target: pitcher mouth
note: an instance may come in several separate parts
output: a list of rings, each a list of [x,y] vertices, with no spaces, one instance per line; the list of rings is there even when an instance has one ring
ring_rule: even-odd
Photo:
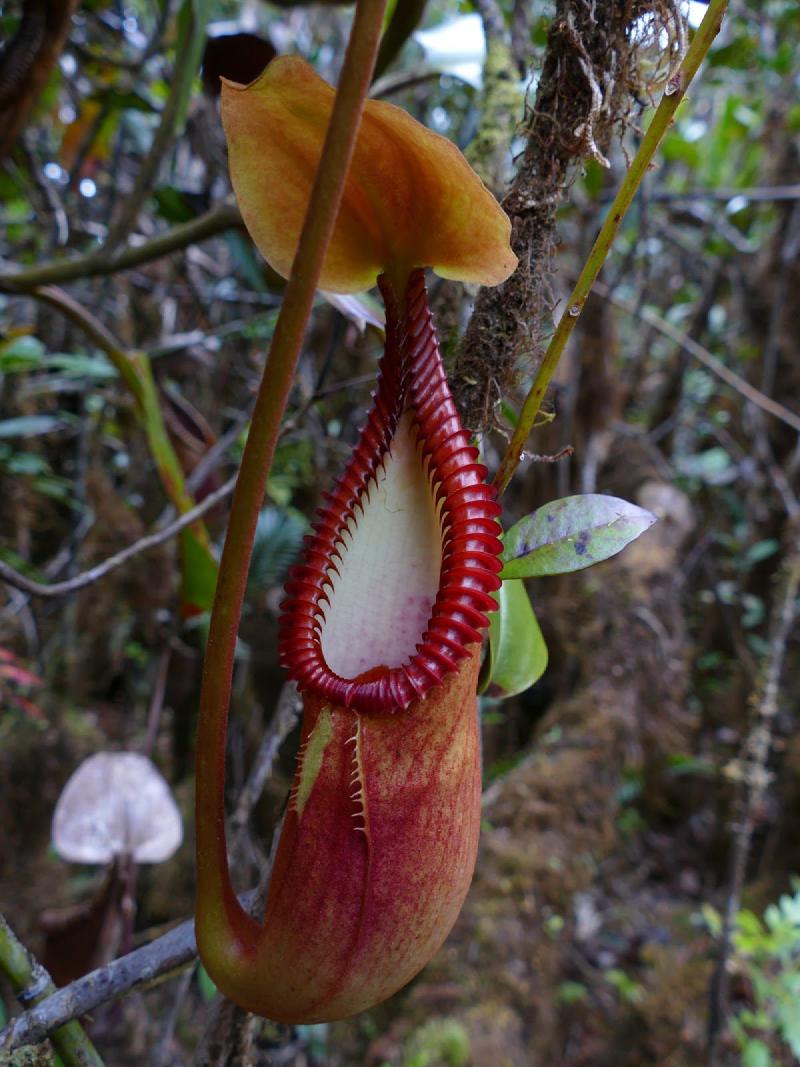
[[[395,712],[424,697],[473,652],[496,604],[490,594],[500,586],[498,503],[452,400],[429,310],[423,270],[414,270],[401,305],[385,277],[378,280],[386,307],[386,344],[373,405],[347,467],[306,539],[304,560],[291,570],[282,607],[279,648],[281,662],[303,691],[314,692],[335,704],[365,713]]]

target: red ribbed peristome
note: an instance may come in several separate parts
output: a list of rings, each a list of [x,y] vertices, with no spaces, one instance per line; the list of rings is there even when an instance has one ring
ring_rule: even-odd
[[[386,340],[373,407],[348,465],[306,539],[304,561],[291,570],[282,609],[279,651],[281,662],[303,691],[312,691],[336,704],[369,714],[396,711],[427,695],[473,650],[488,622],[486,614],[497,606],[490,594],[500,587],[499,505],[461,421],[449,389],[429,309],[423,271],[415,269],[409,280],[404,313],[399,315],[395,296],[383,278],[380,283],[387,313]],[[331,584],[328,572],[336,566],[343,530],[354,517],[354,509],[387,453],[402,413],[411,410],[424,457],[429,457],[432,492],[441,504],[442,560],[439,588],[425,632],[421,634],[415,655],[405,664],[346,679],[331,671],[323,657],[320,634]]]

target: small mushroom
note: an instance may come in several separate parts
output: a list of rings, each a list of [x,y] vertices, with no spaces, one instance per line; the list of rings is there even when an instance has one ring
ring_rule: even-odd
[[[101,752],[86,759],[69,779],[57,803],[52,823],[52,839],[55,850],[66,861],[89,864],[106,864],[121,856],[128,856],[138,863],[159,863],[171,857],[181,844],[183,833],[181,816],[167,782],[149,759],[135,752]]]
[[[161,863],[172,856],[182,842],[182,819],[166,781],[148,758],[135,752],[101,752],[85,760],[69,779],[57,803],[52,824],[52,842],[57,853],[66,861],[106,867],[104,880],[89,899],[65,909],[50,909],[39,917],[46,936],[44,955],[46,966],[60,984],[65,984],[131,949],[136,908],[135,897],[137,863]]]

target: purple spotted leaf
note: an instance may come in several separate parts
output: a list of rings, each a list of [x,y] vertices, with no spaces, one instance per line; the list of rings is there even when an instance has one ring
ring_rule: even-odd
[[[638,537],[656,521],[656,517],[648,511],[621,499],[599,494],[583,494],[552,501],[517,522],[505,535],[502,578],[528,578],[567,573],[587,568],[616,554]]]

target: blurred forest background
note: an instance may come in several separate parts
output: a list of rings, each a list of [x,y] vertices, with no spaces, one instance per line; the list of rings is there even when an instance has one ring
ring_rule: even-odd
[[[789,0],[737,0],[645,181],[559,370],[543,424],[504,499],[508,523],[558,495],[601,491],[643,504],[662,520],[619,557],[584,573],[528,583],[551,655],[547,673],[531,690],[509,700],[482,699],[486,794],[481,852],[469,902],[446,947],[411,987],[372,1013],[332,1026],[286,1028],[224,1011],[197,967],[94,1010],[83,1020],[108,1065],[223,1063],[436,1067],[784,1065],[800,1061],[800,774],[797,610],[800,467],[800,8]],[[231,197],[218,110],[218,75],[248,82],[275,52],[300,52],[334,82],[353,8],[246,0],[8,0],[0,18],[0,578],[0,912],[60,984],[158,937],[193,911],[193,742],[205,623],[230,490],[283,284],[255,253]],[[432,300],[460,406],[495,470],[537,360],[668,75],[704,5],[644,0],[399,0],[373,91],[457,142],[510,212],[523,270],[489,294],[430,278]],[[229,803],[240,888],[257,885],[291,777],[298,707],[276,664],[276,618],[282,582],[321,494],[347,458],[366,409],[380,349],[380,305],[370,296],[342,299],[319,295],[261,519],[242,632],[230,740]],[[66,863],[50,840],[54,808],[67,779],[87,756],[122,749],[148,755],[168,782],[185,824],[183,845],[157,865],[99,857],[95,865]],[[20,1011],[10,984],[0,977],[0,1027]],[[207,510],[178,534],[174,520],[199,502]],[[49,1062],[44,1052],[1,1054],[0,1062]],[[105,561],[132,545],[132,557],[114,567]]]

